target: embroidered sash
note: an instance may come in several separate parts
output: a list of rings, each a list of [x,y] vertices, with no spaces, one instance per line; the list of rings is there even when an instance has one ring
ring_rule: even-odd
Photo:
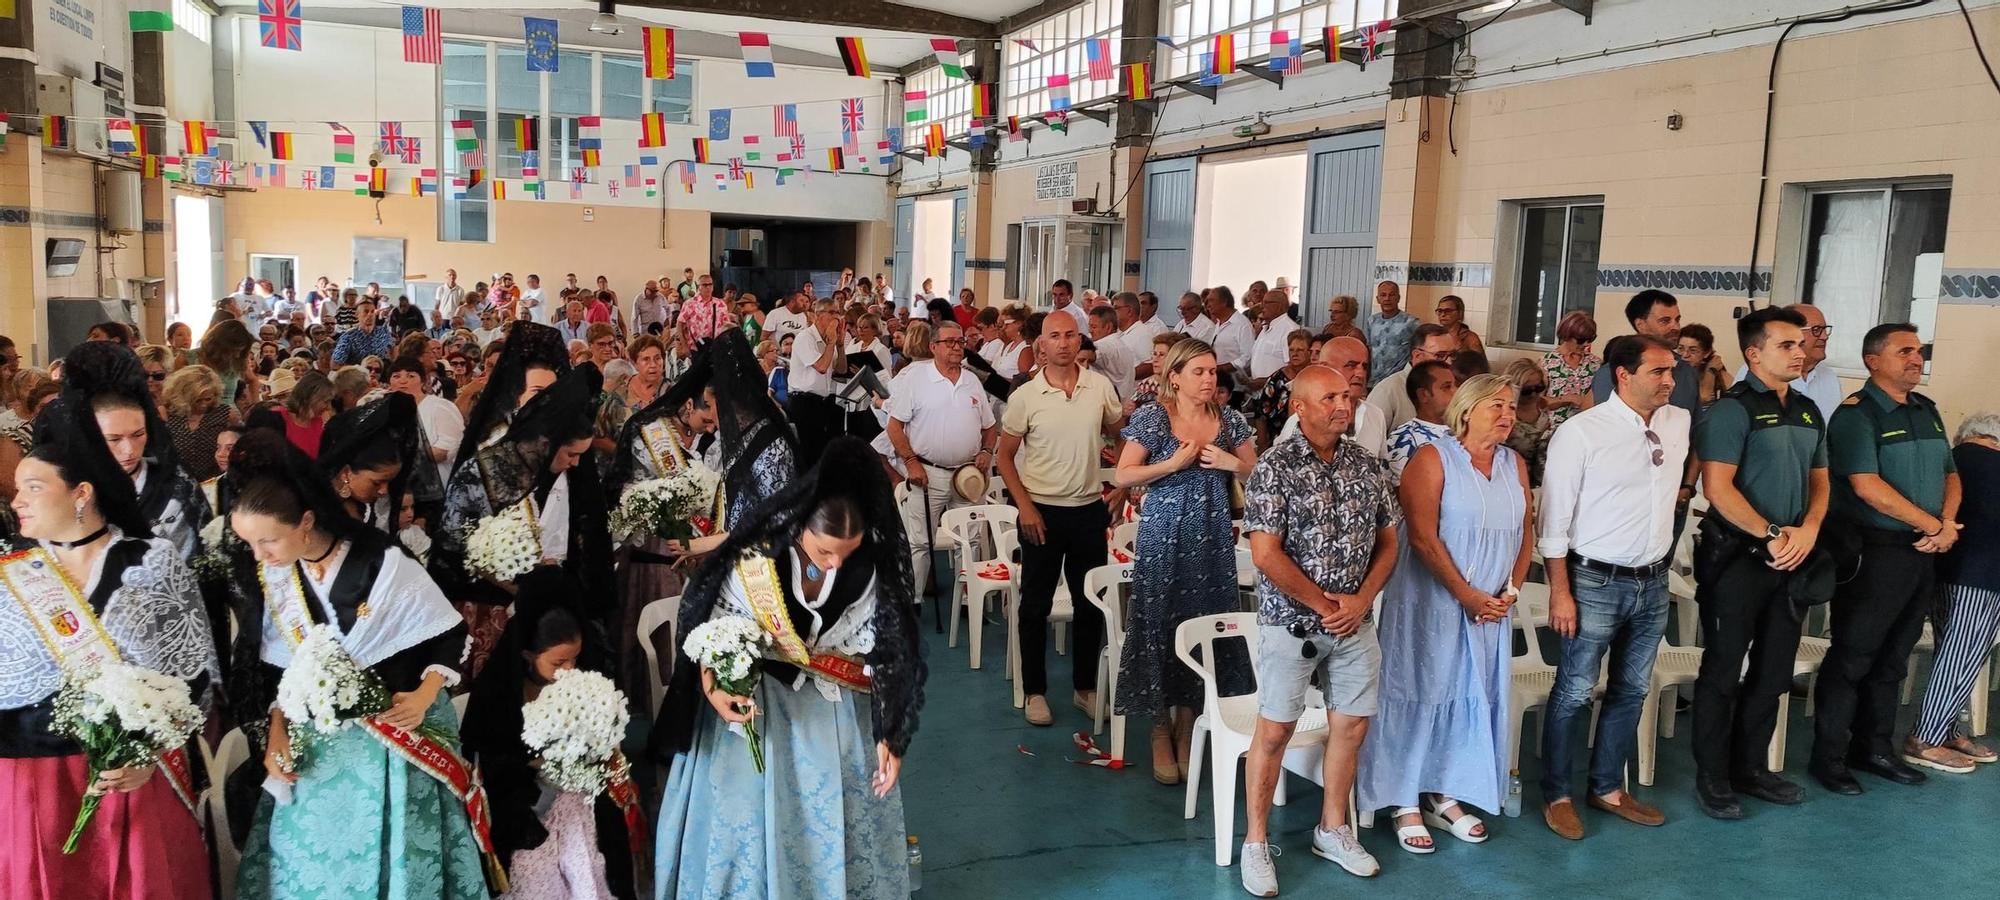
[[[766,557],[759,556],[739,564],[738,571],[745,584],[747,600],[761,628],[772,637],[775,648],[782,659],[803,669],[815,676],[858,692],[872,692],[872,680],[860,660],[832,653],[814,654],[809,652],[791,622],[783,600],[774,562]]]
[[[220,515],[224,512],[220,509],[218,500],[220,476],[200,482],[199,487],[213,515]]]
[[[123,659],[79,588],[42,548],[37,547],[0,557],[0,579],[30,620],[55,662],[63,669],[96,669]],[[162,752],[157,767],[192,815],[196,807],[196,792],[185,746]]]
[[[429,736],[400,730],[372,716],[357,720],[364,731],[378,740],[392,753],[437,780],[465,805],[480,852],[488,884],[498,894],[508,890],[507,877],[492,844],[490,804],[477,773],[447,745]],[[312,623],[300,574],[296,565],[277,586],[264,579],[262,568],[259,573],[271,615],[280,633],[295,650],[303,641]]]
[[[650,846],[645,817],[638,788],[631,778],[630,764],[621,750],[615,750],[611,760],[607,794],[621,812],[627,828],[629,850],[632,856],[635,875],[652,872],[649,856]]]
[[[662,477],[686,465],[686,456],[678,433],[667,419],[661,418],[648,423],[641,430],[642,445],[648,454],[655,471],[655,477]]]

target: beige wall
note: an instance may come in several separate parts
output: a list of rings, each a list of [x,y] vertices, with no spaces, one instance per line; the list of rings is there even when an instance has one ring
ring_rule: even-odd
[[[583,221],[584,205],[510,200],[495,204],[497,242],[445,242],[437,239],[436,199],[390,196],[380,202],[381,224],[374,222],[375,203],[346,191],[265,190],[229,193],[225,208],[229,280],[244,278],[250,252],[298,255],[305,288],[320,274],[343,280],[352,273],[351,240],[357,236],[403,237],[406,241],[406,270],[413,280],[440,281],[446,268],[455,268],[467,286],[498,271],[541,274],[545,287],[560,287],[563,273],[575,271],[585,283],[598,274],[606,275],[622,299],[629,299],[645,280],[690,266],[702,268],[710,258],[709,213],[699,210],[669,210],[666,249],[660,248],[660,210],[611,206],[594,206],[594,221]]]
[[[25,221],[11,215],[0,222],[0,333],[12,337],[31,363],[44,364],[49,358],[45,297],[123,296],[125,279],[146,277],[141,235],[102,238],[102,253],[94,224],[97,217],[97,165],[86,158],[43,152],[35,135],[10,136],[7,152],[0,154],[0,207],[25,210]],[[74,275],[55,277],[46,275],[46,242],[54,237],[83,239],[84,249]],[[158,337],[157,327],[147,336]]]

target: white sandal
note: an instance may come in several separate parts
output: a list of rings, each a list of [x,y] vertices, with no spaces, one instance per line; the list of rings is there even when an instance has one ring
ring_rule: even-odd
[[[1473,829],[1483,827],[1483,821],[1468,811],[1453,799],[1440,797],[1437,802],[1419,801],[1424,803],[1422,814],[1426,825],[1446,830],[1461,841],[1473,844],[1483,843],[1490,837],[1490,833],[1474,834]],[[1461,815],[1455,820],[1450,820],[1442,813],[1448,808],[1457,808]]]
[[[1396,827],[1396,833],[1400,847],[1407,852],[1418,855],[1427,855],[1435,852],[1436,847],[1435,842],[1427,828],[1422,823],[1406,825],[1398,823]],[[1412,807],[1405,807],[1392,810],[1392,821],[1400,820],[1403,816],[1414,815],[1422,815],[1427,819],[1428,815],[1418,808]],[[1427,845],[1414,845],[1411,841],[1420,838],[1431,842]]]

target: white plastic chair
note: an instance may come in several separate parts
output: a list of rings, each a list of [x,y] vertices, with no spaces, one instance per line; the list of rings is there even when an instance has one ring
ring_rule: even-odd
[[[1218,866],[1227,867],[1232,863],[1238,760],[1250,750],[1259,717],[1257,693],[1221,698],[1214,664],[1216,643],[1224,639],[1242,638],[1249,658],[1256,659],[1258,640],[1255,613],[1233,613],[1192,618],[1178,626],[1175,636],[1175,653],[1202,678],[1205,703],[1193,726],[1190,769],[1184,807],[1184,819],[1194,818],[1203,767],[1202,750],[1206,747],[1214,817],[1215,859]],[[1326,709],[1308,705],[1298,720],[1287,750],[1325,744],[1329,733]],[[1200,660],[1192,652],[1200,647]]]
[[[1684,647],[1671,644],[1662,637],[1653,667],[1651,688],[1638,727],[1638,751],[1639,783],[1650,787],[1654,782],[1657,759],[1657,744],[1660,737],[1673,738],[1675,728],[1675,711],[1680,685],[1693,685],[1698,679],[1703,651],[1698,647]]]
[[[1012,698],[1013,708],[1024,709],[1026,697],[1020,675],[1021,664],[1019,602],[1011,602],[1006,605],[1007,657],[1005,676],[1013,682]],[[1054,633],[1052,645],[1058,655],[1066,655],[1066,627],[1075,617],[1074,593],[1069,590],[1065,575],[1059,579],[1051,599],[1051,607],[1048,619]],[[1015,597],[1019,596],[1018,566],[1015,571]],[[1098,705],[1102,705],[1102,696],[1100,692]],[[1093,710],[1091,715],[1096,716],[1097,711]]]
[[[1018,566],[1004,550],[1007,538],[1018,526],[1018,510],[1009,506],[985,504],[947,510],[940,518],[940,531],[948,535],[957,552],[957,588],[950,615],[948,646],[957,647],[960,615],[967,617],[970,669],[980,669],[983,631],[983,618],[986,598],[997,593],[1011,609],[1018,594]],[[979,555],[975,538],[987,524],[993,525],[993,540],[985,544],[993,549],[991,555]]]
[[[652,636],[662,624],[674,626],[674,639],[669,641],[669,646],[675,646],[678,639],[677,617],[682,597],[677,595],[649,602],[641,609],[636,628],[638,642],[645,656],[649,693],[649,710],[657,717],[666,689],[666,675],[660,663]]]
[[[1793,675],[1794,679],[1803,676],[1808,678],[1808,692],[1806,714],[1809,719],[1816,701],[1816,686],[1817,674],[1824,662],[1830,646],[1830,639],[1808,635],[1802,637],[1796,654]],[[1780,694],[1776,726],[1768,753],[1768,768],[1774,773],[1783,771],[1788,740],[1790,691]]]
[[[1556,682],[1556,667],[1545,661],[1527,610],[1518,610],[1510,619],[1524,639],[1525,653],[1513,658],[1511,665],[1510,706],[1514,721],[1509,737],[1509,766],[1512,771],[1519,772],[1521,740],[1528,714],[1532,711],[1545,711]],[[1528,598],[1524,590],[1523,603]]]
[[[1098,704],[1093,722],[1093,734],[1103,733],[1108,719],[1111,730],[1110,751],[1113,760],[1125,759],[1125,717],[1114,712],[1118,686],[1118,671],[1125,635],[1125,600],[1123,588],[1132,581],[1132,565],[1125,563],[1100,566],[1086,573],[1084,595],[1104,615],[1106,640],[1099,661],[1097,685]]]
[[[1137,522],[1125,522],[1114,527],[1111,534],[1109,548],[1109,563],[1130,563],[1136,561]]]
[[[1919,640],[1913,647],[1906,670],[1906,676],[1902,683],[1900,702],[1904,705],[1911,703],[1918,669],[1917,660],[1920,655],[1934,655],[1936,650],[1936,639],[1931,623],[1927,621],[1923,624]]]
[[[241,859],[241,850],[234,842],[224,788],[230,775],[236,768],[249,762],[249,745],[242,729],[233,729],[224,735],[214,755],[209,772],[210,788],[205,793],[209,821],[211,825],[210,841],[214,851],[221,896],[226,900],[232,900],[236,893],[236,875]]]

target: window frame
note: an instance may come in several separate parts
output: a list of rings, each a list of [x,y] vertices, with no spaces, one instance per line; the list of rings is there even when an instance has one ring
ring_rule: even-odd
[[[911,74],[902,88],[903,92],[926,91],[926,117],[918,123],[902,123],[905,128],[905,145],[921,145],[922,136],[919,132],[933,124],[942,124],[948,140],[964,136],[970,128],[971,114],[971,80],[947,76],[941,66],[933,64],[921,71]],[[972,67],[974,54],[962,52],[959,63],[963,67]]]
[[[1178,45],[1173,49],[1162,48],[1154,69],[1157,81],[1199,75],[1200,59],[1218,35],[1226,32],[1237,35],[1234,51],[1239,67],[1251,60],[1268,57],[1270,32],[1283,28],[1307,45],[1320,39],[1320,29],[1331,23],[1340,25],[1344,34],[1357,33],[1363,25],[1397,18],[1400,0],[1243,0],[1164,0],[1160,13],[1165,32]],[[1208,11],[1208,22],[1197,26],[1194,21],[1197,9]],[[1215,15],[1220,6],[1222,17]]]
[[[1002,40],[1001,83],[1003,114],[1023,117],[1040,115],[1049,111],[1047,77],[1056,74],[1070,74],[1070,102],[1073,107],[1121,93],[1115,69],[1123,61],[1123,3],[1119,0],[1083,0],[1070,8],[1037,21],[1006,35]],[[1114,77],[1106,81],[1093,81],[1087,77],[1086,41],[1101,38],[1109,39]],[[1031,50],[1017,42],[1024,40],[1034,41],[1038,49]]]
[[[1948,223],[1954,180],[1950,175],[1924,175],[1918,176],[1793,183],[1784,185],[1779,226],[1783,235],[1774,269],[1772,303],[1780,305],[1807,302],[1807,287],[1812,278],[1813,244],[1813,206],[1817,197],[1841,194],[1877,194],[1884,202],[1880,237],[1881,256],[1877,261],[1876,295],[1870,321],[1864,325],[1828,321],[1840,332],[1862,333],[1886,321],[1884,313],[1894,219],[1894,200],[1898,192],[1941,190],[1946,193],[1946,214]],[[1856,361],[1838,360],[1831,353],[1823,364],[1839,376],[1868,378],[1868,371]],[[1932,337],[1926,344],[1935,340],[1936,315],[1934,311],[1930,327]],[[1925,382],[1929,380],[1932,364],[1926,359]]]
[[[1601,252],[1609,208],[1604,195],[1577,195],[1573,196],[1503,200],[1496,218],[1499,228],[1495,243],[1495,269],[1490,284],[1490,302],[1483,328],[1474,328],[1489,336],[1488,344],[1522,349],[1553,350],[1558,342],[1545,343],[1520,338],[1518,312],[1521,301],[1519,282],[1524,266],[1523,254],[1528,215],[1535,210],[1561,209],[1565,211],[1563,218],[1562,282],[1566,288],[1571,265],[1571,235],[1574,209],[1593,207],[1599,209],[1599,267],[1603,264]],[[1598,289],[1593,288],[1581,306],[1574,307],[1596,314]],[[1568,313],[1568,297],[1563,297],[1565,308],[1556,321]]]

